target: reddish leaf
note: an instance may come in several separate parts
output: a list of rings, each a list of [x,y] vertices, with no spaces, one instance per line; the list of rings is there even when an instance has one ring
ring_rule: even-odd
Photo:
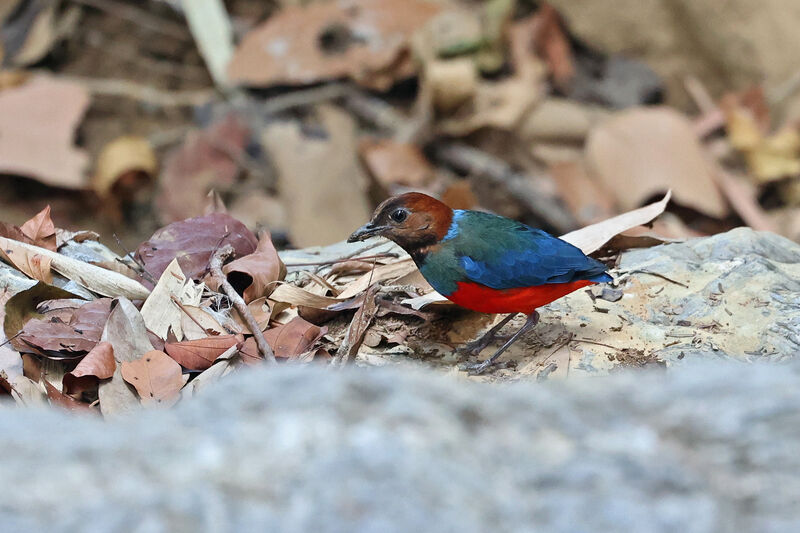
[[[244,343],[244,339],[242,335],[227,335],[223,336],[209,337],[203,339],[193,340],[174,343],[166,343],[165,348],[167,354],[184,367],[193,370],[204,370],[210,367],[218,357],[231,347],[235,345]]]
[[[272,242],[271,237],[268,231],[263,231],[260,236],[258,246],[254,253],[233,261],[224,267],[223,271],[231,285],[242,295],[245,302],[249,303],[264,296],[268,296],[276,286],[274,282],[283,279],[286,274],[286,269],[277,252]]]
[[[56,238],[56,230],[54,225],[50,216],[50,206],[48,205],[40,212],[22,225],[20,229],[25,236],[30,240],[32,244],[53,251],[57,251]]]
[[[100,338],[91,338],[82,332],[56,318],[50,320],[42,319],[31,319],[25,325],[19,337],[21,341],[29,346],[37,349],[45,356],[56,359],[75,358],[83,356],[95,346]],[[28,351],[25,346],[21,346],[20,351]]]
[[[76,310],[69,323],[73,328],[81,331],[88,336],[99,340],[111,310],[113,299],[109,298],[99,298],[83,305]]]
[[[161,405],[167,407],[177,402],[180,396],[180,390],[184,384],[181,366],[163,352],[154,350],[146,353],[139,359],[132,361],[126,361],[121,363],[121,373],[124,380],[136,389],[143,405],[148,406]]]
[[[79,401],[60,391],[48,381],[44,379],[44,382],[49,400],[51,404],[75,412],[90,412],[95,413],[95,410],[85,403]]]
[[[295,317],[286,324],[267,330],[264,334],[268,343],[272,348],[277,358],[290,358],[297,357],[311,350],[316,342],[327,332],[327,328],[314,325],[300,317]]]
[[[14,240],[27,243],[28,244],[33,244],[29,238],[25,235],[19,227],[11,224],[0,222],[0,237],[3,237]]]
[[[150,239],[139,246],[136,253],[137,258],[142,260],[148,272],[156,278],[160,277],[171,261],[177,257],[182,270],[187,277],[197,279],[202,278],[208,267],[208,263],[212,253],[226,244],[231,244],[234,248],[237,258],[252,254],[256,249],[258,241],[253,233],[239,221],[226,214],[215,213],[204,216],[173,223],[157,231]]]
[[[112,378],[116,367],[112,345],[108,342],[99,342],[78,364],[72,371],[65,374],[62,380],[62,386],[66,394],[75,394],[92,388],[98,384],[98,380]]]

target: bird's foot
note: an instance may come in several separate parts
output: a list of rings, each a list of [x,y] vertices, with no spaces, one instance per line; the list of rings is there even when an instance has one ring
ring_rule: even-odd
[[[485,335],[477,339],[469,342],[457,348],[456,351],[459,355],[466,356],[478,356],[483,350],[497,340],[504,342],[508,340],[508,336]]]

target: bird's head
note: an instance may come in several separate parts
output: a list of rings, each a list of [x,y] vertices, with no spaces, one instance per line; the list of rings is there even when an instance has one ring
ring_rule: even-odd
[[[393,241],[406,250],[410,251],[430,246],[440,241],[447,233],[452,221],[453,211],[445,204],[425,194],[412,192],[390,198],[381,203],[376,209],[371,220],[366,224],[357,230],[349,237],[348,242],[361,241],[374,236],[383,236]]]

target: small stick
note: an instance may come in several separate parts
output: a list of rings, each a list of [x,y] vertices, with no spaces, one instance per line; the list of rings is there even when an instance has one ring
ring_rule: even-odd
[[[156,285],[157,281],[153,275],[147,270],[145,264],[141,259],[137,259],[134,254],[127,249],[119,238],[116,233],[112,233],[113,237],[116,241],[119,247],[126,253],[126,257],[130,257],[130,259],[142,270],[139,272],[139,276]],[[125,262],[118,258],[115,258],[123,264],[127,264]]]
[[[636,269],[635,270],[625,271],[624,274],[628,275],[637,273],[642,274],[651,275],[665,280],[669,282],[680,286],[685,288],[689,288],[689,285],[683,283],[672,279],[662,274],[646,270]]]
[[[213,330],[208,328],[203,327],[188,311],[179,299],[173,294],[170,294],[171,299],[189,319],[193,321],[202,331],[211,336],[219,335],[219,332]]]
[[[246,303],[230,284],[222,271],[222,263],[235,252],[233,248],[229,243],[214,252],[209,263],[210,272],[212,276],[217,282],[220,289],[225,293],[236,309],[245,321],[253,336],[259,351],[265,359],[268,364],[272,364],[276,363],[273,351],[265,339],[261,330],[257,322],[247,307]]]
[[[391,252],[386,252],[386,253],[357,257],[348,257],[325,261],[301,263],[285,263],[286,268],[295,267],[299,268],[306,266],[326,266],[351,261],[362,261],[386,258],[395,258],[399,257],[399,254]]]

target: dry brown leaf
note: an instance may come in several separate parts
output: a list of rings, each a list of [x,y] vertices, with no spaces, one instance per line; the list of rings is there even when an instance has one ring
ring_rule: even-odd
[[[264,231],[260,233],[258,245],[254,253],[235,260],[224,266],[223,271],[228,280],[238,293],[242,295],[245,302],[249,303],[259,298],[269,295],[276,286],[275,282],[283,280],[286,274],[286,268],[278,255],[271,238],[269,231]]]
[[[331,106],[317,106],[317,114],[327,134],[325,138],[305,134],[298,123],[272,123],[263,132],[262,143],[278,171],[279,190],[285,203],[293,208],[288,213],[291,240],[296,246],[304,247],[344,240],[353,229],[369,219],[371,212],[366,193],[367,180],[357,160],[356,124],[348,114]],[[343,209],[330,209],[330,206],[347,206]]]
[[[272,349],[276,358],[295,358],[311,351],[315,344],[327,331],[326,327],[321,328],[297,316],[287,323],[267,330],[264,334],[265,338]],[[240,351],[245,358],[257,359],[261,358],[254,341],[251,337],[245,342]]]
[[[116,138],[105,145],[98,156],[95,170],[92,180],[92,188],[103,198],[110,194],[115,183],[128,173],[142,173],[150,177],[155,175],[157,168],[156,156],[148,140],[139,136],[129,135]]]
[[[87,154],[73,146],[75,131],[89,103],[89,93],[79,84],[46,76],[34,76],[25,85],[0,91],[0,171],[8,173],[31,177],[48,185],[70,189],[83,189],[86,185],[85,171],[88,163]]]
[[[372,88],[386,89],[396,80],[413,75],[413,67],[407,56],[407,43],[412,33],[441,9],[435,3],[418,0],[353,0],[347,3],[335,2],[318,2],[307,6],[289,5],[246,34],[228,66],[228,76],[231,81],[251,86],[290,85],[307,84],[344,77],[349,77]]]
[[[48,381],[44,379],[44,384],[46,389],[48,398],[51,404],[73,412],[95,413],[96,411],[86,403],[76,400],[70,396],[61,391]]]
[[[389,139],[375,140],[363,140],[359,147],[360,154],[369,172],[381,186],[388,188],[395,185],[400,185],[410,187],[419,187],[425,185],[433,178],[434,171],[433,167],[427,160],[418,146],[413,144],[397,142]]]
[[[98,342],[78,364],[73,370],[65,374],[62,379],[62,386],[65,394],[77,394],[83,391],[97,386],[98,380],[112,378],[117,365],[114,357],[113,346],[108,342]]]
[[[50,216],[50,206],[48,205],[34,217],[24,223],[20,228],[21,232],[25,235],[31,244],[53,251],[57,251],[56,232],[55,227]]]
[[[168,407],[174,405],[180,398],[180,391],[184,384],[181,366],[164,352],[154,350],[144,354],[141,358],[131,361],[124,361],[121,366],[121,373],[126,382],[135,388],[141,400],[142,405]]]
[[[220,355],[233,346],[242,344],[244,341],[243,335],[223,335],[209,337],[202,339],[192,340],[174,343],[166,343],[165,350],[169,356],[186,368],[192,370],[204,370],[210,367]]]
[[[715,184],[713,175],[718,169],[706,158],[689,121],[685,116],[669,108],[655,107],[631,109],[618,113],[592,130],[587,141],[586,152],[590,171],[614,198],[619,206],[625,210],[633,209],[653,196],[672,188],[676,202],[710,216],[721,218],[727,214],[728,208]]]

